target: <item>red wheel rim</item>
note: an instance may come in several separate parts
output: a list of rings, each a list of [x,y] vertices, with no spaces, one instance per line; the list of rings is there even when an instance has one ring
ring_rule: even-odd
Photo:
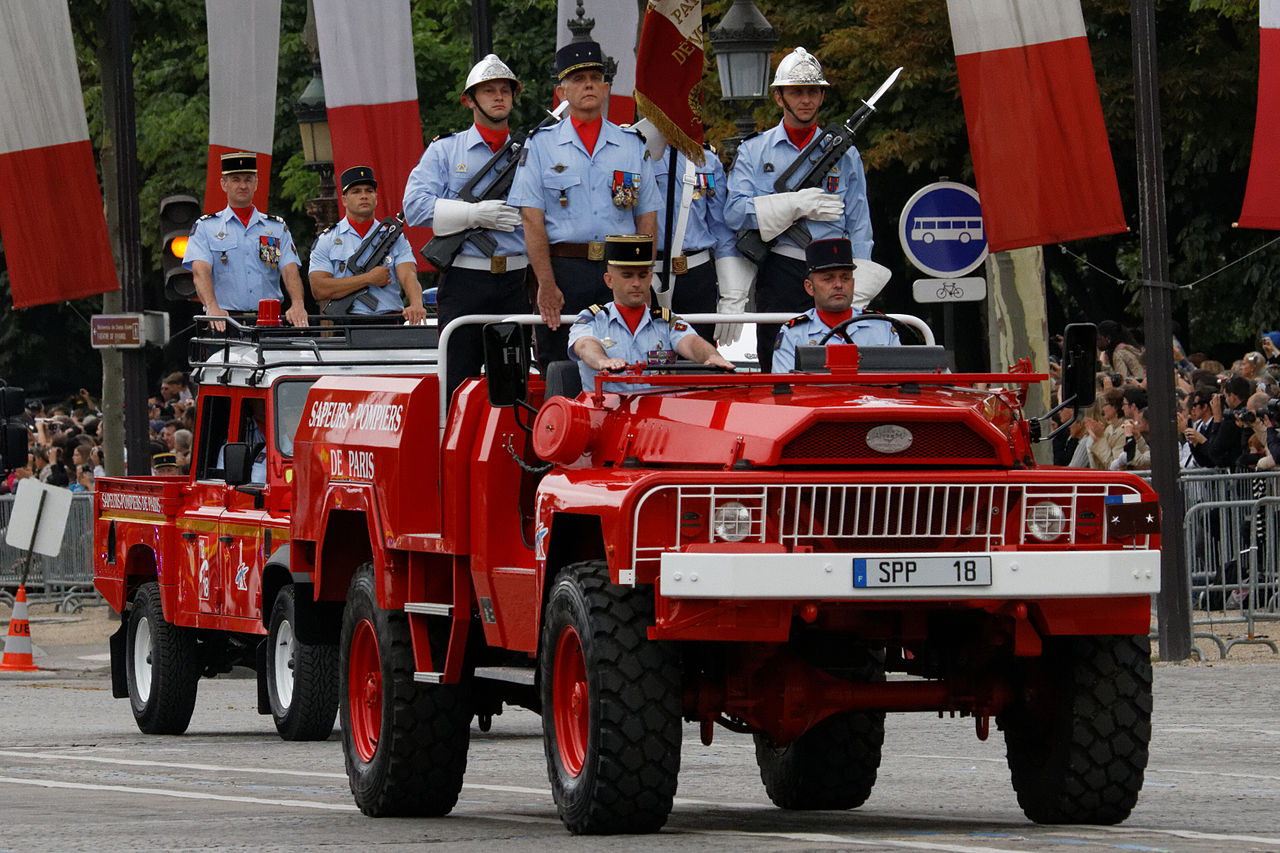
[[[350,711],[350,725],[352,742],[360,758],[366,762],[371,761],[377,748],[382,720],[382,684],[379,648],[375,629],[369,619],[362,619],[355,627],[350,646],[348,677],[348,704]]]
[[[558,750],[562,764],[570,776],[577,777],[582,771],[586,755],[589,727],[589,709],[586,667],[579,636],[574,628],[566,626],[561,633],[556,646],[553,680],[553,716]]]

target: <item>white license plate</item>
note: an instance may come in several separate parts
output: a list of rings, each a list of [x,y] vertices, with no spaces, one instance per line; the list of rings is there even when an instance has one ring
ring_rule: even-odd
[[[893,556],[853,558],[853,584],[855,588],[896,587],[991,586],[991,562],[988,556]]]

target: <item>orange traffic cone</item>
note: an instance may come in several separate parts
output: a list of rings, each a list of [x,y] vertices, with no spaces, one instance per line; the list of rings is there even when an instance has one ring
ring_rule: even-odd
[[[38,671],[38,667],[34,663],[25,586],[21,585],[18,589],[9,625],[9,629],[4,649],[3,658],[0,662],[0,671],[21,671],[25,672]]]

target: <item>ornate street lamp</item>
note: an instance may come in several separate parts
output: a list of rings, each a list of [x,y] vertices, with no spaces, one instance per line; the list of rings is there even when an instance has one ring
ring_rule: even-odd
[[[734,121],[740,135],[723,141],[731,156],[741,138],[755,131],[754,102],[764,99],[768,92],[771,53],[778,40],[778,33],[750,0],[736,0],[719,24],[707,35],[716,55],[723,101],[737,102],[740,115]]]
[[[307,212],[317,223],[318,228],[322,230],[335,224],[338,219],[338,204],[333,176],[334,172],[333,154],[324,93],[324,87],[319,61],[312,61],[313,77],[293,107],[299,126],[304,156],[304,166],[320,174],[320,183],[317,197],[309,200],[306,205]]]

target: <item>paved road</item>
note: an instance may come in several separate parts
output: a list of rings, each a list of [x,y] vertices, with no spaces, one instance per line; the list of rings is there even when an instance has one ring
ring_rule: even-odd
[[[1222,665],[1157,667],[1157,716],[1147,785],[1134,815],[1121,827],[1040,827],[1026,821],[1015,803],[998,732],[985,744],[974,738],[972,720],[891,714],[879,784],[866,806],[849,813],[786,813],[771,807],[757,778],[750,738],[719,731],[712,747],[702,746],[693,727],[686,728],[678,802],[667,827],[659,836],[575,840],[560,827],[548,788],[537,716],[511,709],[485,735],[475,729],[463,799],[450,817],[437,820],[369,820],[353,809],[336,734],[323,744],[290,744],[279,741],[269,718],[257,715],[252,680],[204,680],[190,732],[180,737],[145,737],[136,731],[125,700],[113,700],[104,670],[0,676],[0,850],[280,850],[368,848],[384,851],[441,842],[462,850],[633,850],[722,851],[840,849],[963,851],[1169,850],[1173,851],[1280,850],[1280,667]]]

